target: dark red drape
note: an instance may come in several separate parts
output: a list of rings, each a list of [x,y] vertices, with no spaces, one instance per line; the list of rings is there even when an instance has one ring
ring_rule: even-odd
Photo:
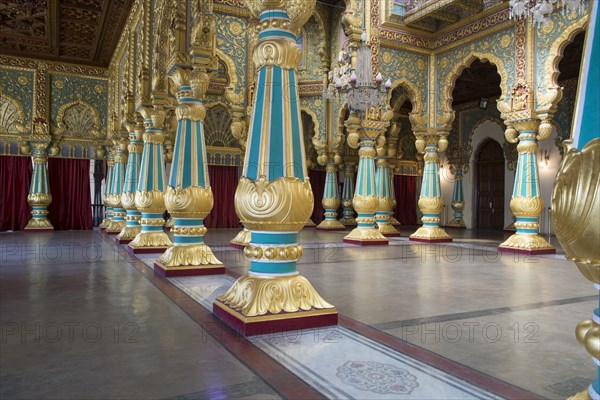
[[[0,156],[0,231],[13,230],[22,230],[28,222],[31,216],[31,208],[27,202],[33,168],[31,158],[27,157],[9,156]]]
[[[206,228],[235,228],[239,227],[239,219],[235,211],[234,201],[235,193],[239,179],[238,174],[238,168],[234,166],[213,166],[209,165],[209,176],[214,198],[214,206],[211,212],[204,221]]]
[[[314,209],[311,218],[314,223],[318,225],[324,218],[324,210],[322,204],[322,200],[324,192],[324,188],[326,176],[326,171],[313,170],[309,170],[309,176],[312,189],[314,197]]]
[[[49,185],[52,197],[52,202],[48,208],[49,213],[48,217],[55,229],[56,230],[89,230],[93,229],[90,187],[90,161],[85,159],[48,158],[48,169]]]
[[[410,176],[396,175],[394,178],[394,186],[397,205],[394,216],[402,225],[413,226],[417,224],[417,219],[416,212],[417,208],[416,191],[418,177]]]

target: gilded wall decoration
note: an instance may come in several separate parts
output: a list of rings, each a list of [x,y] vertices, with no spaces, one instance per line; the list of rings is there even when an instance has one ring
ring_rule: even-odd
[[[321,95],[316,96],[304,96],[300,97],[300,104],[302,110],[310,110],[310,113],[317,117],[315,123],[318,129],[319,136],[318,136],[321,141],[325,140],[327,133],[326,127],[327,123],[325,116],[324,102]]]
[[[10,98],[19,103],[14,105],[22,110],[23,116],[22,120],[18,122],[27,127],[29,132],[31,132],[31,123],[33,118],[33,114],[36,88],[36,84],[35,71],[23,68],[15,68],[0,66],[0,96],[3,94]],[[9,117],[7,113],[4,116],[4,124],[7,123]],[[4,113],[8,112],[11,107],[5,106]],[[0,131],[2,126],[7,126],[0,123]]]
[[[240,148],[239,141],[232,135],[231,128],[232,118],[228,107],[221,103],[222,104],[208,105],[204,123],[204,128],[206,144],[208,146],[215,147],[236,148]]]
[[[0,138],[5,135],[15,139],[21,134],[26,133],[27,129],[23,124],[25,118],[25,114],[23,110],[23,107],[20,101],[0,91]]]
[[[249,24],[248,20],[234,16],[219,13],[215,13],[217,32],[217,49],[234,61],[235,69],[235,74],[237,77],[237,84],[235,88],[235,94],[243,93],[246,87],[247,80],[248,52],[248,32]]]
[[[468,24],[437,37],[433,40],[430,46],[432,49],[436,49],[451,45],[459,41],[466,39],[468,40],[483,33],[487,35],[496,29],[503,29],[504,24],[514,24],[509,17],[509,11],[507,7]]]
[[[588,17],[587,11],[580,16],[577,12],[566,16],[559,12],[555,12],[550,15],[550,21],[547,25],[535,30],[534,38],[535,42],[535,67],[536,75],[535,79],[536,103],[536,109],[542,108],[547,109],[554,107],[560,100],[560,91],[556,89],[558,86],[559,73],[558,66],[559,62],[562,57],[564,49],[574,38],[577,34],[585,29]]]
[[[302,31],[302,46],[303,52],[302,65],[299,70],[299,81],[322,81],[323,73],[321,63],[321,58],[319,54],[319,48],[323,46],[324,34],[314,17],[311,17],[303,28]]]
[[[563,89],[563,95],[558,105],[556,112],[553,117],[553,122],[557,130],[557,135],[555,143],[558,148],[561,155],[563,154],[563,146],[562,141],[571,137],[572,123],[577,96],[578,77],[558,82]]]
[[[50,118],[51,126],[56,126],[58,120],[59,112],[62,106],[79,100],[90,105],[98,112],[100,120],[100,125],[96,128],[102,132],[106,133],[108,122],[108,79],[97,79],[65,74],[51,73],[49,78],[50,84],[51,114]]]
[[[509,28],[477,39],[471,42],[436,55],[436,76],[441,77],[436,82],[436,113],[436,126],[441,128],[450,124],[453,118],[452,103],[452,93],[456,80],[464,69],[468,67],[476,58],[484,61],[488,61],[495,65],[501,78],[501,87],[503,95],[508,97],[510,88],[514,86],[516,74],[516,62],[514,54],[516,43],[516,29],[514,25]]]
[[[402,115],[398,118],[401,123],[401,128],[399,134],[399,147],[398,156],[400,160],[407,161],[417,161],[417,155],[418,153],[415,146],[415,136],[414,136],[409,118],[405,115]]]

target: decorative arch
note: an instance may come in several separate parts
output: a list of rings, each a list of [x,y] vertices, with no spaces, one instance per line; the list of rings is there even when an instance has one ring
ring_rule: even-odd
[[[402,87],[408,95],[408,97],[411,102],[413,106],[413,113],[420,113],[424,110],[424,105],[422,97],[416,85],[404,78],[402,78],[393,82],[391,90],[388,92],[386,100],[386,106],[387,110],[392,110],[391,102],[393,91],[399,87]]]
[[[57,126],[53,133],[58,136],[77,137],[89,137],[96,138],[102,135],[99,130],[100,124],[100,115],[96,108],[87,103],[80,100],[77,100],[72,102],[66,103],[59,108],[57,116]]]
[[[0,134],[17,134],[26,132],[26,128],[23,124],[25,117],[24,109],[21,102],[0,91]]]
[[[236,72],[236,68],[235,63],[231,57],[226,54],[220,49],[216,47],[216,54],[218,58],[222,61],[225,66],[226,72],[228,79],[228,86],[232,88],[237,88],[238,84],[238,80]]]
[[[231,131],[232,116],[228,105],[220,101],[207,105],[206,115],[203,123],[205,135],[206,145],[212,147],[239,148],[239,143],[233,135]]]
[[[326,50],[327,42],[327,38],[326,31],[327,33],[326,25],[322,16],[320,7],[315,7],[312,16],[316,22],[319,28],[319,44],[318,49],[322,64],[329,64],[328,56],[328,52]]]
[[[466,159],[470,161],[473,152],[472,143],[473,136],[476,130],[483,124],[488,121],[498,124],[500,128],[504,131],[505,129],[504,125],[504,121],[500,118],[494,116],[486,115],[476,122],[468,136],[465,151]],[[502,143],[499,144],[502,145]]]
[[[306,107],[301,107],[299,111],[304,112],[310,116],[313,121],[314,125],[314,130],[315,132],[313,138],[319,139],[320,137],[320,125],[318,119],[316,115],[313,111]]]
[[[438,125],[445,125],[450,126],[454,119],[454,111],[452,108],[452,93],[455,87],[456,81],[463,71],[471,65],[474,61],[478,59],[483,62],[489,62],[495,66],[501,78],[500,88],[502,93],[500,98],[505,98],[508,92],[507,84],[508,80],[508,74],[503,62],[499,57],[491,53],[473,52],[455,64],[446,77],[444,82],[441,103],[441,107],[442,113],[446,115],[446,121],[438,121]]]
[[[585,30],[588,20],[588,16],[586,13],[580,20],[566,28],[552,43],[549,51],[549,55],[543,67],[544,74],[544,78],[542,82],[536,82],[536,86],[541,87],[545,87],[546,93],[538,98],[536,102],[540,107],[546,109],[556,107],[562,98],[562,89],[558,84],[558,79],[560,72],[558,67],[560,62],[563,57],[565,48],[573,41],[576,35]]]

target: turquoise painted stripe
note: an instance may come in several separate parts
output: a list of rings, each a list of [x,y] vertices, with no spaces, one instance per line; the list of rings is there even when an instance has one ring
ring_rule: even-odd
[[[267,19],[289,19],[289,17],[286,11],[284,10],[266,10],[261,13],[259,18],[262,22],[263,21]]]
[[[154,187],[154,175],[155,165],[154,167],[155,159],[155,144],[151,143],[149,145],[149,151],[148,166],[145,177],[146,179],[145,186],[143,190],[152,190]]]
[[[174,238],[174,244],[185,245],[191,245],[200,244],[204,243],[203,236],[191,236],[175,235]]]
[[[181,148],[182,134],[183,126],[184,124],[179,120],[176,135],[175,144],[171,170],[170,175],[170,181],[169,185],[173,188],[177,187],[177,182],[179,163]]]
[[[519,221],[527,223],[534,223],[538,222],[538,218],[536,217],[518,217]]]
[[[528,234],[537,234],[538,232],[538,230],[537,229],[525,228],[518,228],[517,231],[517,233]]]
[[[183,97],[179,98],[179,104],[188,103],[202,103],[202,100],[196,98],[190,97]]]
[[[185,142],[186,145],[183,150],[183,160],[182,165],[183,171],[182,188],[186,188],[192,185],[191,173],[191,169],[193,164],[192,157],[192,145],[193,125],[193,121],[187,119],[183,120],[184,124]]]
[[[295,41],[297,40],[297,36],[293,33],[288,31],[277,29],[270,29],[262,31],[259,34],[259,40],[265,39],[268,38],[287,38],[291,39]]]
[[[249,133],[249,141],[250,145],[247,151],[244,172],[245,176],[252,180],[257,180],[258,176],[258,167],[262,130],[262,126],[265,102],[265,97],[264,92],[266,84],[266,68],[261,68],[258,74],[258,78],[256,94],[256,105],[253,112],[252,128]]]
[[[600,64],[600,24],[598,24],[599,13],[600,15],[598,1],[591,1],[592,6],[589,19],[585,46],[581,68],[578,89],[578,95],[574,117],[573,132],[574,145],[580,150],[588,143],[593,140],[600,137],[600,114],[597,107],[600,103],[600,94],[598,89],[600,86],[600,72],[598,67]]]
[[[142,232],[159,232],[163,230],[163,226],[147,225],[142,224]]]
[[[208,172],[208,166],[206,160],[206,150],[204,130],[203,124],[199,120],[197,123],[198,141],[199,145],[198,152],[196,156],[196,162],[201,172],[198,176],[199,176],[199,180],[196,185],[205,188],[210,186],[210,178]]]
[[[274,274],[272,275],[292,273],[297,271],[296,262],[280,263],[269,262],[251,261],[250,266],[250,271],[257,273]]]
[[[255,231],[251,231],[251,243],[256,244],[264,245],[275,244],[275,245],[282,244],[292,244],[297,242],[297,233],[278,233],[272,234],[261,232]]]
[[[163,214],[161,213],[142,213],[143,220],[144,219],[163,219]]]
[[[299,101],[289,102],[292,130],[292,136],[294,176],[304,182],[306,178],[305,163],[305,153],[303,137],[303,132],[301,124]],[[291,69],[288,71],[289,77],[288,75],[290,94],[290,99],[299,99],[297,91],[297,79],[295,69]]]
[[[268,169],[268,180],[273,181],[281,177],[285,176],[284,163],[284,139],[285,131],[283,125],[283,102],[285,101],[283,91],[283,70],[277,66],[273,66],[271,87],[272,89],[271,108],[270,135]]]
[[[184,219],[174,218],[174,225],[178,227],[199,226],[203,226],[203,219]]]

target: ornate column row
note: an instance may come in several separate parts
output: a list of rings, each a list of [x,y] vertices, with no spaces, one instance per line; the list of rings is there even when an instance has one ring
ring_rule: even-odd
[[[254,52],[254,63],[258,76],[243,172],[236,191],[235,202],[236,211],[241,221],[251,232],[251,242],[243,251],[250,260],[250,271],[236,281],[232,287],[214,302],[213,312],[244,335],[322,326],[337,323],[337,313],[334,307],[321,298],[309,281],[298,273],[296,264],[303,251],[297,240],[297,234],[309,219],[314,203],[311,186],[308,178],[299,104],[297,69],[301,55],[293,32],[305,23],[314,10],[315,0],[304,1],[301,7],[292,7],[295,3],[279,0],[260,2],[248,0],[247,5],[251,12],[260,19],[259,41]],[[291,20],[287,8],[293,11]]]
[[[110,192],[107,196],[107,204],[112,207],[112,217],[111,221],[105,228],[106,233],[111,234],[119,234],[125,226],[126,223],[125,218],[126,212],[121,202],[121,196],[123,192],[123,188],[125,183],[125,174],[127,159],[127,151],[126,153],[127,140],[123,137],[115,137],[113,141],[115,148],[114,163],[112,177],[112,182]]]
[[[344,167],[344,178],[342,198],[343,213],[343,217],[340,221],[343,225],[348,226],[354,226],[357,224],[354,215],[354,209],[352,205],[352,201],[354,194],[354,175],[355,164],[348,160],[347,160]]]
[[[338,191],[337,171],[338,171],[336,160],[340,158],[339,154],[335,156],[331,155],[327,157],[326,170],[326,176],[324,192],[322,202],[325,212],[324,214],[325,218],[316,228],[322,230],[346,230],[345,226],[337,219],[340,202]]]

